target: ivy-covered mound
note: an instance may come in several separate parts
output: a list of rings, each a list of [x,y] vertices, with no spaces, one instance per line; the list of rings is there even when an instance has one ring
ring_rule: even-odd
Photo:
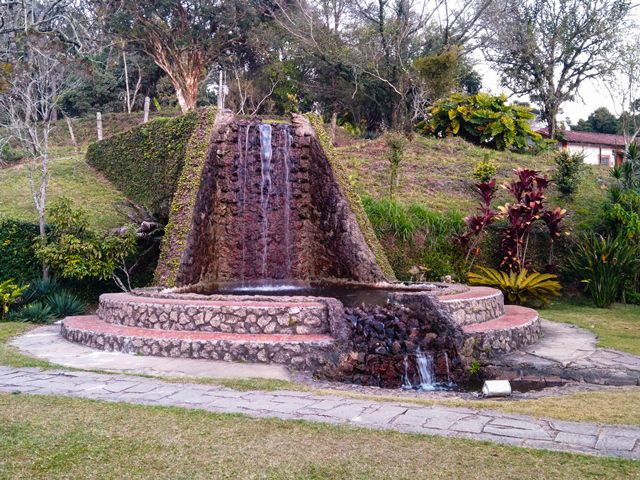
[[[172,198],[181,172],[183,168],[188,141],[196,128],[198,117],[196,111],[176,118],[165,118],[157,119],[90,145],[87,152],[87,162],[104,173],[107,178],[131,200],[146,207],[151,213],[164,223],[168,220]]]

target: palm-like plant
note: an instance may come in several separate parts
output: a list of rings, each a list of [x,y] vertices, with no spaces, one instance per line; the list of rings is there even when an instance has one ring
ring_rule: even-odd
[[[529,273],[526,269],[522,269],[519,273],[512,271],[509,273],[486,267],[478,267],[477,271],[468,273],[468,280],[471,285],[478,285],[494,287],[502,291],[505,296],[508,303],[524,304],[535,303],[548,304],[551,297],[559,295],[561,288],[560,283],[556,280],[557,276],[552,274],[533,272]]]

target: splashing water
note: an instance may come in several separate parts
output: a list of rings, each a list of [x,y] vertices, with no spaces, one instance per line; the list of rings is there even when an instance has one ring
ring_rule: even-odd
[[[269,196],[271,189],[271,170],[272,148],[272,129],[271,125],[261,123],[258,127],[260,135],[260,145],[261,173],[262,177],[261,188],[261,211],[262,215],[261,238],[263,243],[262,262],[262,277],[266,278],[266,270],[268,255],[268,222]]]
[[[450,370],[449,359],[447,352],[445,350],[444,355],[446,369],[447,379],[447,383],[449,386],[453,384],[453,383],[451,380]]]
[[[284,214],[284,243],[286,263],[286,271],[287,277],[291,277],[291,269],[292,265],[291,254],[291,184],[290,180],[291,162],[290,152],[293,138],[289,130],[289,126],[285,126],[283,133],[285,138],[283,151],[284,159],[284,181],[285,191]]]
[[[429,354],[424,353],[418,348],[416,351],[416,363],[420,380],[420,383],[417,388],[422,391],[430,391],[435,390],[434,377],[435,377],[433,359]]]
[[[404,390],[412,390],[413,386],[409,378],[408,371],[409,367],[408,356],[404,355],[403,363],[404,369],[404,371],[401,388]]]

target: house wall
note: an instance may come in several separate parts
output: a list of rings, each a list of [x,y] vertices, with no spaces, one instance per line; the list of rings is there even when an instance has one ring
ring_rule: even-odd
[[[572,153],[585,153],[585,158],[584,163],[596,165],[600,164],[600,155],[609,155],[609,166],[613,167],[615,160],[615,150],[610,146],[600,146],[571,143],[566,143],[566,149]]]

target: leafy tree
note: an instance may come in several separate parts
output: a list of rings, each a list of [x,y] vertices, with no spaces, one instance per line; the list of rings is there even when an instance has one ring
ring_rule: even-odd
[[[417,126],[418,131],[441,137],[449,135],[458,135],[473,143],[487,146],[500,150],[511,148],[523,149],[529,146],[529,142],[541,142],[541,136],[532,129],[529,123],[534,117],[529,107],[507,104],[505,95],[495,96],[485,93],[480,93],[476,95],[466,95],[456,92],[447,98],[439,101],[430,109],[426,120],[421,122]]]
[[[624,29],[624,23],[631,4],[626,0],[495,0],[492,7],[492,14],[487,22],[483,48],[486,58],[500,71],[502,83],[516,94],[528,95],[539,104],[551,138],[557,136],[557,116],[562,104],[573,99],[580,86],[587,80],[601,77],[613,69],[612,57]]]
[[[576,153],[571,153],[565,149],[556,154],[554,160],[556,165],[556,169],[554,173],[554,180],[562,196],[566,198],[571,198],[575,194],[580,180],[579,176],[584,163],[585,156],[582,152]]]
[[[600,107],[591,113],[586,120],[580,119],[577,124],[571,126],[572,130],[581,131],[586,131],[611,134],[616,134],[620,132],[620,126],[619,119],[614,115],[605,107]]]

